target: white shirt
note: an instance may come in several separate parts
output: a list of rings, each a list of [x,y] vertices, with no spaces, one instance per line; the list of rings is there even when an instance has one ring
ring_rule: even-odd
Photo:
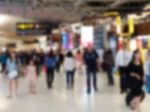
[[[102,49],[98,50],[97,49],[97,54],[98,52],[100,62],[104,62],[103,61],[104,50]]]
[[[67,71],[71,71],[75,69],[75,59],[70,57],[66,57],[64,63],[64,69]]]
[[[132,52],[131,52],[127,50],[119,50],[116,56],[115,63],[116,61],[116,66],[118,67],[122,66],[120,67],[124,67],[128,66],[128,65],[132,58]]]

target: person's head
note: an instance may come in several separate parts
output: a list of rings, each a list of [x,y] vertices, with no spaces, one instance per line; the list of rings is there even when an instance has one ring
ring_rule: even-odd
[[[88,44],[87,49],[88,52],[92,52],[93,50],[93,45],[92,44]]]
[[[140,62],[142,65],[141,54],[139,50],[136,50],[133,52],[132,61],[130,62],[135,63],[136,61],[140,61]]]
[[[127,50],[128,46],[127,43],[123,43],[123,49],[126,50]]]
[[[83,50],[84,53],[87,52],[87,48],[85,47]]]
[[[112,54],[112,50],[109,48],[108,47],[107,52],[110,54]]]
[[[32,59],[29,61],[29,65],[35,65],[34,60]]]
[[[53,56],[54,54],[53,50],[50,50],[48,54],[49,57]]]
[[[73,57],[73,53],[71,51],[67,51],[69,52],[65,55],[68,57]]]
[[[77,50],[77,54],[80,54],[82,52],[79,50]]]
[[[10,54],[10,58],[13,60],[17,59],[16,58],[16,53],[15,52],[11,52]]]

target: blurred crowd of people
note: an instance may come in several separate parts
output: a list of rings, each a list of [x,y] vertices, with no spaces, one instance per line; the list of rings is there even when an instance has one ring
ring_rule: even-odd
[[[87,93],[90,94],[93,87],[96,92],[98,91],[97,78],[97,72],[102,70],[107,73],[108,81],[108,85],[113,86],[115,82],[114,79],[114,75],[118,70],[120,79],[120,90],[121,94],[126,93],[126,104],[138,112],[140,112],[140,105],[141,101],[143,101],[145,94],[143,87],[145,85],[147,91],[150,92],[150,51],[149,49],[145,55],[147,57],[145,62],[142,61],[140,50],[136,50],[133,52],[129,51],[126,44],[124,44],[122,49],[118,50],[116,54],[109,48],[104,51],[102,57],[100,57],[96,50],[91,46],[89,46],[82,50],[77,50],[76,52],[69,50],[65,52],[61,50],[55,51],[51,50],[47,53],[42,52],[38,52],[35,50],[28,52],[6,52],[0,54],[1,70],[9,80],[9,91],[10,93],[9,98],[11,98],[17,94],[18,82],[18,78],[22,75],[28,77],[29,85],[29,94],[36,94],[36,84],[38,76],[40,76],[41,72],[45,72],[46,76],[46,81],[48,89],[52,89],[55,76],[55,73],[63,74],[64,72],[66,75],[66,87],[73,90],[75,81],[75,74],[83,75],[85,70],[86,77]],[[103,57],[103,61],[99,59]],[[63,68],[63,73],[61,69],[61,68]]]

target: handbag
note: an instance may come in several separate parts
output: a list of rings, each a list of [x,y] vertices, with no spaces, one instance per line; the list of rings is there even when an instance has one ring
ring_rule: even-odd
[[[15,71],[12,71],[8,73],[8,77],[11,79],[16,78],[18,75],[18,71],[14,70]]]

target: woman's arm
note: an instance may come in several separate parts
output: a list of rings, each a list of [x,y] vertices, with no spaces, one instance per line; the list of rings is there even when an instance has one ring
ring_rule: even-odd
[[[137,74],[132,72],[131,71],[130,76],[134,77],[139,80],[142,80],[140,76]]]

